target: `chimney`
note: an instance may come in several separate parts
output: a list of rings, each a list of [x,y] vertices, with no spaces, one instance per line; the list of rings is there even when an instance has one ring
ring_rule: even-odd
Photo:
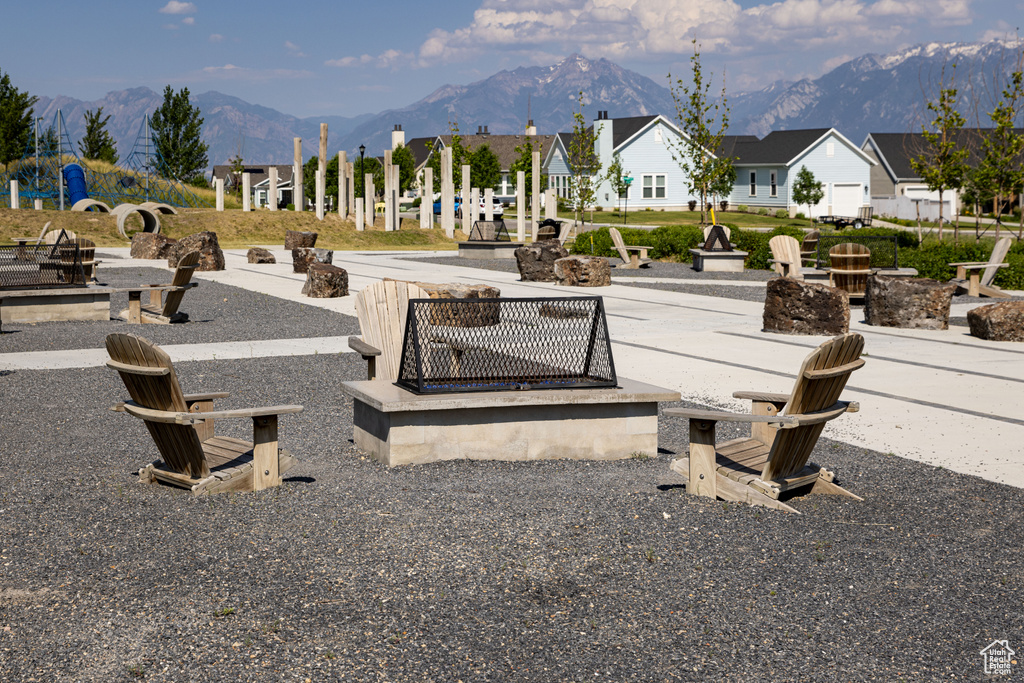
[[[482,126],[478,125],[477,135],[481,135],[482,133]]]
[[[489,134],[488,127],[487,125],[484,125],[483,130],[484,135],[488,135]]]
[[[537,136],[537,130],[532,119],[529,119],[527,127],[525,132],[526,136]]]
[[[394,129],[392,132],[391,148],[395,149],[399,146],[405,146],[405,134],[400,124],[395,124]]]

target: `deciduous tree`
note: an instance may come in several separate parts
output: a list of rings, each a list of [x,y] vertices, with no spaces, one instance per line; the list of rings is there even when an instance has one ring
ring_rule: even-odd
[[[501,173],[500,162],[497,156],[487,144],[482,144],[470,153],[471,176],[474,185],[480,188],[497,188],[501,180]]]
[[[583,92],[579,91],[578,99],[579,110],[573,113],[574,124],[566,160],[569,172],[569,181],[571,197],[574,203],[574,219],[578,214],[581,218],[586,207],[591,207],[591,221],[593,221],[593,210],[601,166],[600,160],[595,150],[596,141],[600,131],[596,124],[589,126],[583,112],[584,100]]]
[[[796,176],[792,188],[792,193],[793,199],[798,206],[804,204],[808,205],[808,215],[813,221],[813,207],[817,205],[824,197],[823,183],[817,181],[813,173],[804,165],[802,165]]]

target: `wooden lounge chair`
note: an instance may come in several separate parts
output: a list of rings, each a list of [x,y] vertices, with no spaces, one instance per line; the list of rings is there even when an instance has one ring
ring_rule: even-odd
[[[838,400],[852,372],[865,363],[860,357],[864,342],[860,334],[848,333],[823,343],[804,360],[791,395],[756,392],[735,392],[733,397],[753,400],[753,409],[750,415],[714,411],[676,408],[665,409],[665,416],[689,418],[690,447],[689,458],[674,460],[670,467],[687,480],[687,493],[771,507],[791,512],[797,511],[779,499],[807,486],[812,493],[840,494],[863,500],[837,485],[833,473],[807,461],[826,422],[846,412],[858,412],[858,403]],[[715,426],[718,421],[751,423],[751,436],[715,444]]]
[[[870,266],[871,252],[865,245],[854,243],[843,243],[834,246],[829,250],[830,264],[829,271],[830,286],[846,291],[851,297],[864,297],[866,289],[867,279],[875,271]]]
[[[957,268],[956,276],[950,282],[956,283],[958,287],[957,292],[966,291],[969,296],[984,296],[996,298],[1003,298],[1011,296],[992,284],[999,268],[1010,265],[1004,262],[1011,244],[1011,239],[1006,236],[997,241],[987,262],[977,262],[949,263]],[[977,271],[984,269],[981,273]]]
[[[106,365],[118,371],[131,397],[130,401],[116,407],[144,421],[163,459],[139,470],[140,480],[146,483],[160,482],[189,489],[194,494],[260,490],[281,484],[281,475],[298,462],[287,452],[278,450],[278,415],[301,412],[302,405],[285,405],[261,408],[213,411],[213,399],[227,397],[228,393],[182,394],[170,357],[154,343],[136,335],[116,333],[106,337],[106,347],[111,359]],[[251,418],[253,422],[253,442],[214,435],[214,421],[228,418]]]
[[[361,332],[361,338],[348,337],[349,346],[366,360],[368,380],[379,379],[393,382],[397,379],[407,316],[409,299],[429,298],[429,293],[412,283],[392,280],[384,280],[368,286],[356,294],[355,305]]]
[[[794,279],[803,280],[804,276],[802,269],[802,259],[800,245],[795,238],[788,235],[777,235],[769,240],[769,245],[773,258],[769,260],[774,266],[776,273],[783,277],[789,277]]]
[[[132,323],[157,323],[164,324],[188,322],[189,314],[177,311],[186,290],[197,286],[197,282],[190,282],[193,272],[198,266],[200,251],[193,251],[181,257],[170,284],[156,284],[126,289],[129,295],[129,308],[122,311],[118,316]],[[150,292],[150,305],[142,305],[140,298],[143,292]],[[162,296],[166,291],[166,297]]]
[[[619,254],[623,262],[616,267],[630,269],[642,267],[646,267],[653,261],[647,257],[647,253],[650,247],[646,246],[630,246],[624,245],[621,233],[615,228],[610,228],[609,232],[613,242],[614,247]]]

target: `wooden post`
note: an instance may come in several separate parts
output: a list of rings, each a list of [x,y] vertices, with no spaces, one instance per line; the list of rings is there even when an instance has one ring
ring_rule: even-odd
[[[364,222],[371,226],[375,225],[375,189],[373,179],[373,173],[364,174],[364,197],[365,201],[364,218]]]
[[[461,169],[462,175],[462,183],[460,193],[463,205],[469,200],[472,186],[471,183],[471,166],[467,165],[462,165]]]
[[[364,202],[361,200],[355,204],[355,226],[357,231],[364,231]]]
[[[424,189],[421,196],[420,213],[420,225],[421,229],[429,229],[433,228],[433,175],[432,168],[424,168]]]
[[[303,170],[302,157],[302,139],[296,136],[293,140],[293,202],[295,211],[304,211],[304,206]]]
[[[316,214],[317,220],[323,220],[324,216],[325,192],[325,187],[323,183],[324,177],[322,171],[318,168],[315,173],[315,181],[316,195],[315,200]]]
[[[687,486],[687,493],[712,498],[717,498],[715,442],[715,421],[692,419],[689,422],[690,442],[689,479]]]
[[[527,209],[526,204],[525,181],[525,171],[517,171],[517,191],[516,195],[517,219],[517,242],[525,242],[525,235],[526,215]]]
[[[392,182],[393,178],[392,167],[392,150],[385,150],[384,155],[384,214],[385,232],[393,230],[395,208],[392,203]]]
[[[19,187],[18,182],[15,178],[10,181],[10,205],[12,209],[19,209]]]
[[[493,212],[493,188],[488,187],[484,191],[484,221],[491,221],[494,219]]]
[[[252,210],[251,201],[251,177],[249,173],[242,173],[242,205],[243,211],[248,212]]]
[[[533,241],[537,240],[540,218],[540,152],[535,150],[532,154],[531,213],[530,212],[531,225],[531,237]]]
[[[320,130],[318,164],[319,177],[316,183],[316,189],[317,205],[316,210],[318,219],[322,221],[326,210],[326,185],[327,157],[328,123],[320,123]]]
[[[343,220],[347,218],[349,205],[348,201],[348,187],[350,180],[350,176],[348,171],[347,154],[345,151],[338,151],[338,214]]]
[[[442,175],[441,202],[441,223],[446,235],[450,238],[454,238],[454,185],[452,169],[452,153],[450,148],[446,148],[441,151],[441,171]]]
[[[278,171],[275,165],[269,168],[268,192],[267,197],[268,207],[270,211],[277,211],[278,207]]]
[[[464,205],[463,213],[464,225],[464,230],[468,234],[474,221],[478,220],[479,213],[480,195],[479,188],[473,187],[471,189],[470,196],[469,211],[467,212]],[[468,216],[468,229],[465,222]]]
[[[557,191],[553,188],[548,188],[545,192],[545,200],[544,215],[545,219],[557,219]]]
[[[254,436],[253,461],[253,490],[257,491],[278,485],[282,482],[279,470],[278,439],[278,420],[276,415],[253,417]]]
[[[394,222],[392,229],[395,231],[400,230],[401,225],[400,206],[400,166],[392,164],[392,172],[393,176],[391,185],[392,187],[392,198]]]
[[[222,178],[215,179],[216,197],[216,211],[220,212],[224,212],[224,179]]]

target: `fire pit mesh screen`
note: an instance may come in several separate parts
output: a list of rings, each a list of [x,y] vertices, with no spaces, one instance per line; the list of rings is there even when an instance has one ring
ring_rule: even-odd
[[[397,385],[418,394],[598,387],[616,387],[616,378],[602,297],[575,297],[571,298],[419,299],[410,300]]]
[[[82,287],[86,285],[79,246],[62,231],[55,244],[22,244],[11,246],[0,246],[0,290],[43,289]]]

